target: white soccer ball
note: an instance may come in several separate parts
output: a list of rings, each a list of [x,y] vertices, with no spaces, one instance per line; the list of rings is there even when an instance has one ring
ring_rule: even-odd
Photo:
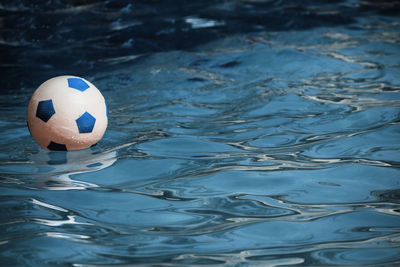
[[[104,97],[96,87],[85,79],[74,76],[59,76],[48,80],[38,87],[32,96],[29,102],[27,112],[27,121],[29,130],[34,140],[43,148],[53,150],[78,150],[87,148],[96,144],[103,136],[107,127],[108,121],[108,112]]]

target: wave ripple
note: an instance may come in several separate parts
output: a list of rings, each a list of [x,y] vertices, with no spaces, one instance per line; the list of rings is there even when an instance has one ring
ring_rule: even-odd
[[[212,5],[189,4],[181,13],[165,4],[163,10],[137,0],[134,4],[126,1],[74,1],[67,9],[60,0],[55,14],[45,9],[34,16],[20,18],[18,26],[33,22],[30,31],[19,32],[18,42],[7,35],[2,44],[19,55],[20,47],[27,47],[19,64],[37,62],[33,59],[44,58],[39,77],[52,73],[58,66],[49,58],[60,52],[57,46],[85,17],[69,21],[80,13],[93,18],[103,27],[89,24],[77,32],[70,51],[80,51],[81,61],[75,65],[62,56],[64,63],[78,69],[90,62],[95,65],[85,74],[103,92],[109,104],[109,128],[103,140],[97,147],[79,152],[45,152],[34,144],[25,125],[25,103],[34,88],[24,79],[22,89],[2,92],[0,100],[0,233],[0,260],[3,265],[50,266],[60,265],[83,266],[141,264],[165,266],[188,265],[262,266],[393,265],[400,265],[400,65],[399,20],[389,15],[393,1],[385,1],[374,14],[375,1],[340,1],[339,5],[314,5],[301,9],[292,1],[280,8],[276,1],[214,1]],[[47,15],[50,22],[56,15],[69,27],[61,27],[57,35],[50,38],[53,45],[45,49],[29,34]],[[20,6],[0,5],[0,12],[8,14],[1,22],[7,28],[18,13],[37,11],[37,7],[22,3]],[[160,44],[178,36],[194,37],[190,44],[159,49]],[[346,13],[356,9],[369,14],[341,20]],[[267,15],[286,26],[278,28],[260,18]],[[298,14],[291,19],[279,19],[279,14]],[[91,35],[83,40],[86,27],[92,27]],[[15,67],[15,73],[23,72],[23,67],[9,63]],[[196,43],[198,36],[213,37]],[[242,30],[232,30],[242,24]],[[78,62],[76,55],[71,60]]]

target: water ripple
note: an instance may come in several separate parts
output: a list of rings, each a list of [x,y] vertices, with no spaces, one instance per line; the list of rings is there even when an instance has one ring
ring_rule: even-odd
[[[259,265],[264,266],[311,265],[398,265],[400,241],[399,140],[400,104],[398,19],[388,14],[397,7],[394,2],[346,1],[334,5],[325,3],[302,7],[291,1],[281,6],[277,1],[235,1],[196,3],[182,5],[135,3],[92,0],[67,4],[56,0],[54,10],[26,3],[0,5],[0,11],[6,15],[0,22],[5,29],[0,43],[10,51],[0,66],[13,69],[4,88],[21,88],[13,91],[2,90],[0,101],[0,248],[0,261],[7,265],[45,266],[154,265],[164,266],[191,265]],[[54,75],[54,71],[81,72],[101,89],[109,106],[109,128],[102,141],[91,149],[66,153],[42,151],[30,137],[25,124],[25,106],[37,82]],[[369,16],[351,16],[356,11]]]

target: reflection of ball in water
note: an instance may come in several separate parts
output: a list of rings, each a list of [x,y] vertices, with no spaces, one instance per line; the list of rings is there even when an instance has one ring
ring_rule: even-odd
[[[34,178],[31,186],[38,189],[59,190],[84,190],[88,188],[98,187],[96,183],[97,178],[100,178],[99,174],[85,176],[94,178],[89,181],[81,180],[76,175],[82,173],[88,173],[104,169],[115,163],[117,159],[117,153],[115,150],[107,151],[103,151],[97,146],[93,148],[74,152],[75,153],[65,153],[57,151],[46,151],[42,150],[35,154],[28,155],[29,161],[33,162],[34,168],[38,168],[30,175]],[[75,176],[74,179],[70,177]]]
[[[104,98],[100,92],[94,85],[82,78],[71,76],[59,76],[46,81],[35,91],[30,100],[27,111],[27,117],[28,127],[33,138],[42,148],[46,148],[52,150],[75,150],[84,149],[96,144],[103,136],[107,126],[108,121],[107,114],[107,109]]]

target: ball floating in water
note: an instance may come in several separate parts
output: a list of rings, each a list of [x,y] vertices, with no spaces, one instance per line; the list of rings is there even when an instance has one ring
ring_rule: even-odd
[[[53,150],[78,150],[87,148],[96,144],[103,136],[107,127],[108,120],[107,109],[104,97],[96,87],[85,79],[74,76],[59,76],[48,80],[39,86],[32,96],[29,102],[27,112],[27,121],[29,130],[34,140],[43,148]]]

